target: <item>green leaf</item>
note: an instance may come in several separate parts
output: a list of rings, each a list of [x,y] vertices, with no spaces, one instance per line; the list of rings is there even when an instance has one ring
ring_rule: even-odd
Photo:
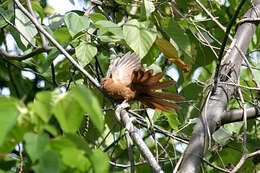
[[[103,20],[107,20],[105,16],[100,13],[93,13],[89,15],[90,19],[95,23],[98,21]]]
[[[34,37],[37,33],[37,29],[35,27],[32,23],[24,13],[18,9],[16,9],[15,12],[16,17],[15,18],[15,24],[18,29],[19,27],[19,30],[27,39],[26,41],[23,36],[21,34],[20,37],[22,42],[26,47],[29,43],[28,44],[27,40],[29,40],[30,43],[35,44],[35,40]]]
[[[67,133],[65,137],[65,134],[64,136],[60,136],[54,139],[49,142],[48,149],[54,150],[58,152],[60,152],[64,149],[62,148],[72,148],[77,146],[75,145],[73,140],[71,140],[68,138],[67,137]]]
[[[123,27],[123,31],[125,40],[130,47],[138,54],[141,59],[146,55],[152,46],[155,40],[157,35],[156,32],[156,27],[152,24],[149,22],[139,22],[138,20],[134,19],[133,20],[129,20]]]
[[[168,121],[171,128],[175,130],[178,130],[178,125],[179,127],[180,123],[178,119],[178,116],[176,112],[172,113],[163,113],[168,117]]]
[[[81,41],[80,45],[75,48],[76,54],[76,56],[78,60],[80,65],[84,67],[85,66],[88,64],[97,53],[97,48],[94,46],[88,43],[82,42]]]
[[[154,63],[157,57],[159,57],[159,56],[161,52],[157,46],[154,44],[156,43],[154,43],[148,52],[142,60],[142,62],[141,60],[142,64],[147,64],[145,65],[149,66]]]
[[[90,159],[95,173],[104,173],[108,172],[109,168],[109,160],[106,154],[104,153],[100,150],[96,150],[94,151],[93,151],[89,157],[89,159]]]
[[[253,69],[253,74],[254,72],[256,80],[259,84],[260,82],[260,70]],[[258,68],[260,68],[260,58],[258,58],[258,62],[257,62],[255,67]]]
[[[46,133],[42,133],[38,135],[33,133],[26,133],[24,136],[25,144],[25,148],[30,157],[30,160],[31,158],[32,162],[36,162],[36,160],[40,158],[45,149],[45,148],[49,141],[49,137]]]
[[[40,158],[39,163],[31,168],[37,173],[59,173],[60,171],[61,164],[59,155],[56,152],[52,151],[46,151]]]
[[[8,10],[3,10],[1,7],[0,9],[0,13],[4,15],[7,20],[9,21],[13,18],[13,14],[14,14],[12,11]],[[0,14],[0,28],[1,28],[7,25],[7,24],[2,16]]]
[[[79,16],[79,15],[73,12],[69,12],[71,13],[66,14],[64,18],[65,22],[70,34],[71,34],[72,38],[73,37],[80,32],[85,30],[89,27],[90,23],[87,18],[83,16]]]
[[[67,94],[61,98],[59,100],[55,106],[54,109],[54,114],[58,121],[63,131],[67,133],[75,133],[78,129],[80,125],[83,118],[84,113],[83,110],[80,105],[70,93],[68,94]]]
[[[119,42],[124,38],[113,35],[108,35],[110,36],[104,35],[100,35],[102,36],[98,36],[98,40],[99,38],[101,42],[109,43],[113,42],[114,43]]]
[[[0,146],[2,145],[5,140],[6,137],[11,129],[15,124],[18,113],[18,111],[16,107],[17,102],[15,99],[11,98],[4,97],[0,97],[0,132]]]
[[[108,172],[109,168],[109,160],[106,154],[104,153],[100,150],[96,150],[92,151],[86,142],[86,141],[82,140],[84,139],[80,137],[75,135],[68,134],[67,137],[69,139],[74,142],[75,145],[76,143],[77,148],[80,149],[84,150],[87,156],[91,163],[95,173],[103,173]]]
[[[237,133],[235,134],[239,134],[241,129],[243,126],[243,122],[233,122],[235,123],[225,124],[224,126],[225,130],[230,133],[232,134]]]
[[[60,26],[64,24],[64,15],[58,14],[53,14],[55,15],[51,15],[48,19],[49,23],[48,27],[53,31],[58,30],[56,29],[60,28]]]
[[[40,4],[36,1],[32,1],[31,3],[34,11],[36,11],[39,15],[42,20],[45,16],[44,10]]]
[[[89,160],[84,156],[85,154],[85,152],[74,147],[70,148],[68,148],[64,147],[61,152],[62,158],[62,162],[66,165],[73,168],[77,168],[79,170],[84,172],[88,170],[89,169],[91,165]]]
[[[111,33],[118,37],[123,38],[123,33],[121,27],[114,23],[106,20],[100,20],[96,22],[95,21],[95,26],[106,31]]]
[[[51,64],[54,60],[60,53],[57,49],[58,48],[55,48],[53,49],[49,52],[45,62],[44,61],[44,65],[39,67],[39,71],[42,73],[44,73],[49,70]]]
[[[222,146],[223,146],[227,143],[230,138],[232,138],[232,133],[231,133],[224,128],[222,127],[220,128],[216,131],[214,132],[212,136],[215,141]]]
[[[44,122],[48,122],[52,115],[52,101],[51,92],[47,91],[45,91],[37,93],[36,98],[34,102],[29,104],[28,106],[34,111],[34,113],[38,115]]]
[[[55,38],[59,43],[63,45],[67,45],[71,40],[72,39],[67,28],[63,27],[61,28],[60,28],[56,30],[55,30],[53,34]]]
[[[102,132],[104,128],[104,125],[103,114],[102,114],[100,105],[97,99],[88,88],[84,87],[79,87],[81,88],[74,88],[72,89],[72,93],[74,96],[74,97],[78,102],[81,106],[82,109],[89,115],[90,119],[100,132]]]
[[[144,0],[144,4],[146,12],[146,16],[147,20],[148,20],[151,14],[151,13],[155,11],[155,7],[153,3],[154,2],[152,2],[148,0]]]
[[[251,73],[248,68],[243,68],[241,69],[240,78],[241,80],[250,81],[252,81],[252,78]]]
[[[188,37],[185,33],[181,28],[178,23],[171,18],[163,18],[161,21],[161,25],[163,29],[168,35],[168,36],[174,40],[174,41],[182,51],[183,51],[188,55],[191,57],[191,45]]]

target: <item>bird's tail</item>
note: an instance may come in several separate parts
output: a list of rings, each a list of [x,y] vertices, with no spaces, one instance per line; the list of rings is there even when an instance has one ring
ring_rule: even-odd
[[[153,74],[153,70],[149,70],[145,72],[144,68],[140,68],[135,70],[134,70],[132,74],[132,89],[136,91],[138,93],[136,99],[140,101],[145,105],[152,108],[161,110],[167,112],[172,112],[172,109],[180,109],[180,106],[167,100],[173,100],[177,101],[184,100],[184,97],[181,96],[177,94],[161,92],[156,92],[156,90],[161,89],[165,89],[177,83],[173,80],[172,80],[161,82],[158,81],[163,77],[164,73],[161,72],[154,75]]]

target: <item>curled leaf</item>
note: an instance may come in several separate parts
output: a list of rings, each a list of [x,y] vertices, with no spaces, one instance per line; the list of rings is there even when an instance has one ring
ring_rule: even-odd
[[[157,38],[155,41],[155,43],[157,46],[161,51],[169,60],[175,64],[184,72],[189,72],[189,68],[188,70],[187,64],[186,64],[179,58],[177,49],[168,41],[166,40],[161,38]]]
[[[168,59],[175,64],[184,72],[189,72],[189,70],[187,66],[188,65],[184,63],[180,58],[177,59],[171,58]]]

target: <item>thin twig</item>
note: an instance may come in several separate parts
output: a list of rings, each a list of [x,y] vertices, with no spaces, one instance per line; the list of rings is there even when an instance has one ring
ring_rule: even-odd
[[[150,128],[152,132],[151,133],[152,136],[155,142],[155,147],[156,159],[158,163],[159,157],[158,150],[158,146],[157,141],[155,137],[154,128],[154,124],[152,119],[150,118],[149,114],[146,114],[150,124],[151,128]]]
[[[120,119],[124,124],[124,125],[129,132],[130,135],[136,145],[139,149],[144,158],[146,159],[149,165],[155,173],[163,173],[163,171],[160,166],[157,162],[153,155],[143,140],[139,135],[136,128],[133,124],[128,112],[121,108],[122,104],[118,106],[116,112],[117,116],[115,117],[120,118]]]
[[[20,160],[20,164],[19,173],[23,173],[23,156],[22,151],[21,144],[22,143],[18,144],[19,152]]]
[[[117,122],[115,122],[112,127],[102,140],[98,145],[97,148],[101,148],[99,147],[103,145],[103,144],[111,133],[112,131],[112,129],[113,131],[117,124],[115,123]],[[120,137],[120,139],[121,139],[121,138]]]
[[[228,173],[231,172],[229,170],[219,167],[215,165],[214,165],[207,160],[203,158],[202,160],[211,167],[217,170]]]
[[[243,153],[241,158],[239,162],[234,168],[231,172],[232,173],[234,173],[239,170],[242,165],[243,164],[245,159],[247,158],[246,149],[246,140],[247,124],[247,116],[246,105],[244,101],[244,99],[240,88],[238,88],[238,93],[242,103],[243,115],[244,128],[242,129],[244,129],[243,134]]]
[[[125,131],[125,136],[128,149],[128,154],[130,162],[131,168],[131,173],[134,173],[135,171],[135,165],[134,167],[135,163],[134,160],[134,156],[130,141],[130,136],[128,130]]]
[[[53,63],[51,63],[51,68],[52,80],[55,87],[58,87],[58,85],[56,81],[55,71],[55,67]]]
[[[10,80],[11,83],[13,87],[18,98],[21,98],[21,95],[15,82],[15,80],[12,74],[13,71],[11,69],[11,64],[7,63],[8,69],[8,73]]]
[[[230,85],[239,87],[247,89],[252,90],[260,91],[260,88],[252,87],[250,87],[238,84],[234,83],[222,82],[217,82],[220,84]]]
[[[260,86],[256,79],[255,75],[250,64],[245,56],[240,48],[236,45],[235,46],[239,52],[242,57],[244,61],[247,65],[248,68],[251,73],[253,82],[254,82],[258,89],[259,87],[260,89]]]
[[[173,173],[177,173],[179,167],[182,161],[183,157],[184,154],[182,154],[179,159],[177,163],[174,168]]]
[[[131,167],[131,165],[130,164],[126,165],[127,164],[121,164],[110,161],[110,164],[113,166],[115,166],[119,168],[124,168],[122,169],[127,168]],[[140,161],[142,162],[135,163],[134,167],[135,166],[139,166],[147,163],[147,161]],[[159,161],[160,163],[163,162],[167,162],[170,160],[164,159],[160,159]]]
[[[216,67],[216,71],[214,81],[215,87],[216,87],[219,77],[220,68],[223,57],[224,51],[227,41],[229,34],[231,30],[231,28],[237,17],[243,5],[246,1],[247,0],[242,0],[239,5],[231,19],[227,27],[224,37],[221,47],[218,57],[217,65]]]
[[[165,152],[165,154],[169,159],[170,162],[173,168],[173,164],[172,159],[171,159],[169,154],[166,150],[160,143],[161,142],[156,141],[159,146],[160,146],[163,151],[164,154]],[[159,161],[159,155],[158,157],[158,163]],[[169,139],[170,139],[170,138],[169,137]],[[161,153],[160,154],[161,156]]]
[[[237,24],[238,25],[245,22],[253,22],[260,21],[260,18],[258,17],[256,18],[245,18],[238,21]]]
[[[50,51],[49,47],[47,50],[43,48],[39,47],[37,48],[36,48],[32,51],[29,53],[22,55],[13,55],[9,54],[4,50],[1,48],[0,49],[0,54],[7,58],[9,60],[17,60],[21,61],[32,57],[41,53]]]
[[[47,48],[48,47],[46,39],[44,35],[37,29],[42,41],[42,44],[43,48]],[[37,18],[34,12],[32,7],[31,2],[30,0],[26,0],[27,6],[30,12],[35,19],[37,19]]]
[[[211,19],[211,20],[217,24],[224,32],[226,32],[226,28],[221,24],[219,22],[213,15],[209,12],[199,0],[195,0],[196,2],[203,10]]]
[[[41,74],[30,69],[21,67],[17,65],[16,64],[9,61],[9,60],[4,57],[2,57],[4,61],[5,61],[18,69],[24,71],[30,72],[40,77],[47,82],[52,85],[53,85],[52,81],[51,81]]]
[[[3,12],[0,12],[0,16],[2,16],[2,17],[6,23],[7,23],[15,29],[16,29],[19,34],[34,48],[36,48],[36,46],[32,44],[22,32],[12,23],[1,13]]]
[[[107,147],[102,151],[106,152],[120,141],[125,135],[126,134],[124,134],[120,136],[115,140]]]

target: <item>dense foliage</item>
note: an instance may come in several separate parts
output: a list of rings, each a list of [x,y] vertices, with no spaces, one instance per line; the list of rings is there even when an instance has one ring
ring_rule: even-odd
[[[119,172],[130,171],[130,164],[125,136],[125,129],[116,119],[114,114],[115,108],[107,97],[66,58],[62,55],[55,45],[43,36],[21,9],[11,0],[0,0],[0,145],[0,172],[34,172],[39,173],[78,172]],[[166,1],[162,0],[146,0],[134,1],[124,0],[86,1],[86,9],[70,11],[63,15],[57,13],[43,0],[34,0],[30,2],[20,1],[25,8],[30,12],[30,4],[38,21],[43,27],[58,43],[62,45],[77,62],[99,82],[107,70],[111,60],[117,56],[121,56],[130,51],[136,52],[139,56],[143,66],[147,69],[152,69],[156,72],[162,71],[167,73],[163,80],[171,78],[177,80],[176,86],[171,87],[168,92],[178,93],[187,99],[179,104],[182,109],[173,113],[167,113],[146,108],[138,102],[131,102],[131,111],[142,116],[137,116],[135,124],[150,150],[159,161],[160,165],[165,172],[172,172],[190,139],[196,119],[199,115],[206,91],[211,85],[217,62],[217,58],[225,33],[202,9],[198,2],[187,0]],[[243,122],[235,122],[223,126],[212,135],[211,144],[209,150],[205,156],[205,160],[218,167],[232,169],[240,160],[243,150],[242,142],[243,128]],[[253,68],[254,80],[251,71],[245,66],[241,67],[240,84],[249,88],[241,88],[245,101],[249,107],[253,105],[259,105],[259,93],[249,87],[256,87],[255,82],[260,83],[260,56],[259,51],[260,29],[258,28],[251,42],[246,56]],[[202,5],[224,26],[228,25],[240,1],[236,0],[225,0],[222,4],[218,1],[201,1]],[[246,151],[250,153],[259,149],[259,123],[258,119],[248,120]],[[135,172],[150,172],[151,170],[137,147],[130,140],[136,165]],[[241,168],[242,172],[251,173],[259,169],[259,156],[248,159]],[[233,98],[228,105],[228,110],[241,109],[241,101],[238,96]],[[221,171],[204,161],[201,168],[206,172],[216,172]],[[237,22],[251,6],[251,1],[247,1],[240,12]],[[236,33],[236,25],[231,30],[231,36]]]

